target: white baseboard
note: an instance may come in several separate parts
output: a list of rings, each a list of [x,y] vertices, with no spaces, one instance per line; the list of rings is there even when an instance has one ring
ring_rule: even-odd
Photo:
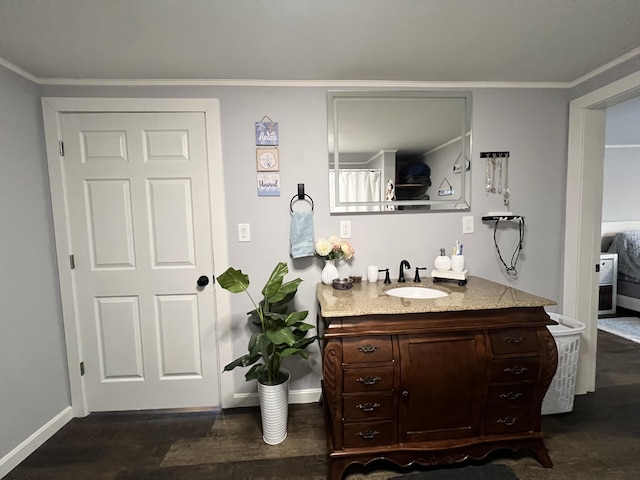
[[[289,404],[302,404],[319,402],[321,395],[321,388],[312,388],[310,389],[304,389],[292,391],[289,392]],[[225,408],[234,408],[259,406],[259,399],[257,391],[252,393],[237,394],[233,396],[233,404],[231,405],[225,406]]]
[[[289,404],[298,404],[315,403],[319,402],[322,394],[321,388],[315,388],[311,389],[299,390],[289,393]]]
[[[72,407],[70,406],[63,410],[2,458],[0,458],[0,478],[5,476],[65,425],[73,418]]]

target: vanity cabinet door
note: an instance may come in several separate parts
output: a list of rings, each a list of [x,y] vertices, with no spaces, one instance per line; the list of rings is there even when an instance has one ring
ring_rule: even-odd
[[[399,336],[401,370],[399,408],[399,441],[405,442],[467,437],[479,434],[481,423],[480,411],[486,383],[486,355],[484,337],[481,332],[465,332],[449,334],[416,336]]]

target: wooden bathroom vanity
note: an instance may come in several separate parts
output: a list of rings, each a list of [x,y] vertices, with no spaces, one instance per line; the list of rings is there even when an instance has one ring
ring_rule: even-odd
[[[545,467],[552,467],[541,433],[541,403],[557,368],[556,343],[546,326],[554,324],[543,308],[556,302],[477,277],[470,277],[466,286],[426,282],[422,284],[405,283],[446,291],[449,296],[433,299],[411,299],[392,297],[384,293],[387,289],[403,285],[363,282],[348,290],[338,290],[320,283],[317,288],[319,311],[318,327],[323,336],[323,396],[329,452],[329,480],[340,480],[349,465],[356,463],[365,465],[375,460],[385,459],[400,466],[448,464],[483,458],[497,449],[524,450]]]

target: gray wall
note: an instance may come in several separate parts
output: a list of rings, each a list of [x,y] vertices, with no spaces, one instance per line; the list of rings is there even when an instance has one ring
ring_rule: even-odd
[[[310,319],[316,319],[315,284],[320,280],[321,264],[313,259],[290,260],[288,254],[289,202],[301,182],[315,201],[315,236],[337,235],[340,219],[351,219],[356,254],[352,262],[340,264],[341,273],[364,273],[369,263],[390,268],[394,278],[401,259],[408,259],[413,266],[431,267],[440,247],[450,247],[457,239],[464,243],[466,262],[471,274],[508,284],[561,302],[568,104],[567,90],[501,89],[477,89],[473,91],[473,141],[471,167],[471,213],[397,213],[389,215],[329,215],[326,126],[326,89],[281,87],[79,87],[45,86],[37,88],[0,69],[0,98],[3,141],[0,150],[2,157],[2,217],[6,232],[2,237],[2,320],[3,325],[0,397],[9,415],[0,420],[0,454],[6,453],[69,404],[58,291],[54,265],[54,253],[38,92],[43,96],[186,97],[219,97],[222,121],[222,144],[228,225],[215,226],[228,231],[229,263],[249,273],[257,293],[277,261],[289,261],[291,272],[304,280],[299,291],[298,307],[310,310]],[[479,151],[511,151],[509,183],[512,193],[511,211],[526,216],[526,236],[516,278],[508,277],[497,258],[493,242],[493,224],[483,224],[480,217],[488,211],[504,210],[500,197],[484,191],[484,164]],[[256,197],[254,123],[265,115],[279,122],[282,195],[274,198]],[[294,374],[292,390],[319,387],[319,358],[316,351],[309,362],[290,365]],[[498,237],[504,258],[508,263],[517,242],[517,229],[507,224]],[[236,295],[232,299],[232,320],[244,321],[247,299]],[[237,223],[251,223],[251,243],[237,243]],[[234,352],[239,355],[245,351],[247,338],[241,326],[234,341]],[[462,235],[462,216],[473,215],[476,233]],[[242,372],[233,373],[238,392],[254,388],[243,381]],[[29,287],[38,275],[38,302],[34,302]]]
[[[606,149],[604,160],[602,222],[625,221],[640,221],[640,212],[638,208],[640,201],[640,190],[638,186],[640,178],[640,148],[626,148],[622,149]]]
[[[603,188],[602,221],[617,221],[640,220],[640,212],[638,208],[640,201],[640,189],[637,188],[640,179],[640,118],[640,96],[606,109],[606,125]]]
[[[0,238],[0,404],[2,411],[0,418],[0,459],[70,404],[60,299],[55,260],[55,253],[47,171],[45,156],[39,90],[32,83],[0,67],[0,223],[2,231]]]
[[[413,265],[431,267],[440,247],[450,248],[458,239],[463,243],[466,262],[471,274],[502,282],[561,302],[568,107],[566,90],[542,89],[477,89],[473,91],[472,213],[364,214],[329,215],[327,159],[326,89],[282,87],[50,87],[42,88],[43,96],[215,97],[220,99],[230,264],[249,274],[257,294],[277,261],[289,261],[291,272],[305,280],[299,289],[298,306],[310,310],[310,319],[316,318],[315,285],[320,279],[321,265],[318,260],[302,259],[291,262],[288,253],[289,221],[289,201],[297,190],[297,183],[305,183],[306,191],[315,201],[315,237],[337,235],[340,219],[351,219],[355,256],[352,262],[340,264],[340,272],[364,274],[368,263],[390,268],[396,278],[400,260],[407,259]],[[500,197],[484,191],[484,160],[479,159],[479,151],[511,151],[509,183],[512,192],[511,211],[527,217],[524,248],[517,266],[518,276],[513,278],[506,274],[497,257],[493,242],[493,224],[483,224],[480,217],[487,212],[505,210]],[[258,197],[256,191],[254,123],[266,115],[278,122],[280,131],[280,164],[282,195],[274,198]],[[319,387],[319,358],[317,354],[308,362],[289,365],[293,372],[292,390]],[[236,296],[232,297],[233,320],[238,326],[234,342],[234,354],[239,355],[246,351],[247,335],[244,328],[247,299]],[[518,232],[514,225],[505,224],[500,230],[498,243],[507,264],[517,244]],[[237,243],[237,223],[250,223],[251,243]],[[462,235],[462,216],[474,215],[475,234]],[[242,372],[233,372],[238,392],[251,391],[255,385],[245,385]]]

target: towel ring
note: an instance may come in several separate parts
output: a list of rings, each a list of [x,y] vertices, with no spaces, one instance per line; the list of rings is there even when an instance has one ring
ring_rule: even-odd
[[[307,194],[305,193],[304,188],[304,184],[298,184],[298,194],[293,196],[291,199],[290,204],[290,210],[292,214],[293,212],[293,205],[296,200],[304,200],[308,199],[310,201],[311,205],[311,211],[315,210],[314,209],[314,202],[312,198]]]

